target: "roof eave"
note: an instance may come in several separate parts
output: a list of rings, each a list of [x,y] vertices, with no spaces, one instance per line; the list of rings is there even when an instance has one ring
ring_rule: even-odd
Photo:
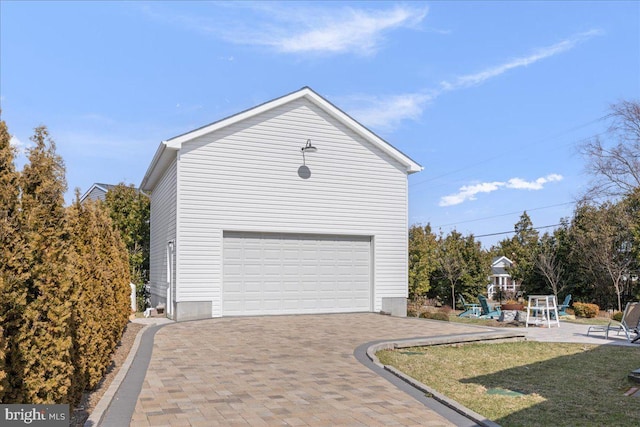
[[[422,166],[364,126],[340,109],[308,87],[304,87],[299,90],[264,103],[197,129],[177,136],[162,142],[158,148],[140,186],[141,190],[146,192],[151,191],[164,171],[169,165],[173,157],[170,152],[180,150],[183,144],[194,139],[218,130],[228,126],[303,97],[317,105],[336,119],[346,125],[360,136],[367,140],[404,166],[408,175],[424,170]]]
[[[372,143],[405,166],[408,174],[423,171],[423,167],[408,156],[371,131],[340,109],[308,87],[304,87],[299,90],[251,108],[197,129],[164,141],[168,148],[180,149],[184,143],[259,114],[300,98],[305,98],[322,108],[339,121],[345,124],[361,136]]]
[[[164,172],[168,167],[173,159],[178,149],[168,146],[166,141],[162,141],[159,146],[145,175],[140,185],[140,190],[145,193],[149,194],[157,184],[157,182]]]
[[[419,164],[373,132],[333,104],[309,88],[305,88],[308,92],[304,96],[328,112],[339,121],[348,125],[353,130],[362,137],[371,142],[383,151],[404,165],[408,174],[410,174],[422,171],[424,168]]]

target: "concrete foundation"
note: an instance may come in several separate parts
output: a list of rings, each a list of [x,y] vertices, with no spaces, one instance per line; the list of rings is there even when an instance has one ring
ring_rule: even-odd
[[[406,317],[407,313],[407,299],[404,297],[383,297],[381,302],[382,304],[382,312],[389,313],[393,316],[400,317]]]
[[[186,301],[184,302],[179,302],[175,303],[174,319],[177,321],[184,321],[193,320],[208,319],[212,317],[212,301]]]

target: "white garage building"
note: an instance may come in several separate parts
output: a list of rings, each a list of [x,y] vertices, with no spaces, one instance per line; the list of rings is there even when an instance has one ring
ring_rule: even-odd
[[[384,311],[397,315],[406,314],[407,280],[408,174],[420,171],[421,166],[361,125],[308,87],[161,143],[140,187],[151,196],[151,304],[165,303],[169,317],[182,320],[227,316]]]

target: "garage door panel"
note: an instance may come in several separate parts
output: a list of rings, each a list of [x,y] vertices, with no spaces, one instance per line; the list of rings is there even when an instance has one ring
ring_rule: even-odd
[[[358,236],[323,236],[282,234],[224,232],[223,275],[223,315],[247,315],[371,311],[371,271],[370,238]]]
[[[265,248],[264,247],[263,253],[263,257],[266,259],[272,260],[276,260],[281,258],[281,249]]]
[[[269,263],[264,266],[264,270],[263,271],[265,275],[265,276],[280,277],[282,270],[282,266],[278,263]]]
[[[354,277],[361,277],[368,274],[369,270],[369,266],[367,265],[362,265],[356,264],[351,267],[351,275]]]

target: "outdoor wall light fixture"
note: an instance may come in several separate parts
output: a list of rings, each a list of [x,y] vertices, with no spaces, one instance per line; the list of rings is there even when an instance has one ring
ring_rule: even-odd
[[[303,156],[303,165],[299,167],[298,172],[299,176],[304,179],[308,179],[311,175],[311,170],[306,166],[306,162],[305,153],[312,153],[317,151],[317,147],[313,146],[310,139],[308,139],[304,147],[300,148]]]
[[[305,146],[301,148],[301,151],[304,153],[309,153],[316,152],[317,150],[317,148],[311,144],[311,140],[309,139],[308,139]]]

